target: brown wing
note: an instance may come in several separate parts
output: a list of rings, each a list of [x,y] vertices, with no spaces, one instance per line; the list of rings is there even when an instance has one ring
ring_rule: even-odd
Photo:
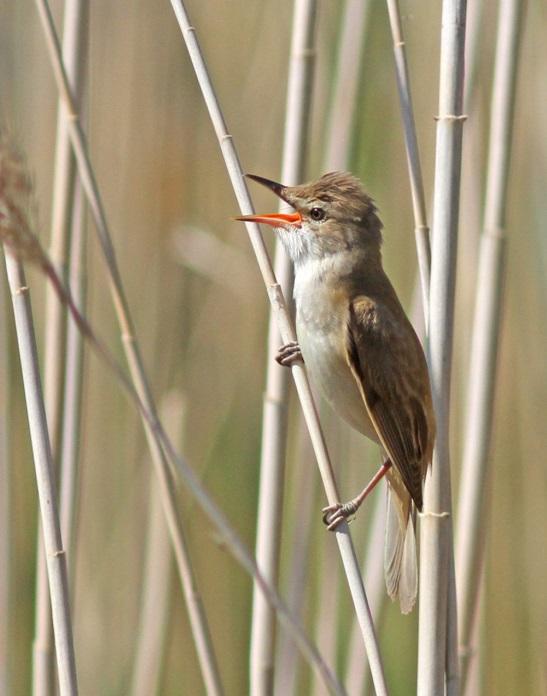
[[[423,351],[415,332],[403,313],[396,318],[386,306],[379,305],[366,297],[358,297],[350,304],[346,340],[348,362],[358,382],[368,413],[387,454],[399,473],[418,509],[422,510],[422,482],[431,459],[435,429],[427,367]]]

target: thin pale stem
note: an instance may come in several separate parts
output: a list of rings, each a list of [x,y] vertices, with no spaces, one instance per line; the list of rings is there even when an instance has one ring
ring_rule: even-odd
[[[313,512],[319,510],[319,482],[316,477],[311,483],[309,479],[308,463],[313,454],[311,450],[304,423],[300,421],[297,450],[292,477],[291,489],[294,498],[289,507],[288,529],[294,528],[290,546],[290,558],[286,582],[288,598],[287,602],[295,616],[303,616],[309,591],[309,585],[312,575],[310,560],[311,548],[310,540],[313,535]],[[299,661],[291,639],[286,633],[280,636],[276,657],[274,693],[278,696],[289,696],[296,693]],[[362,656],[362,639],[359,634],[360,647]]]
[[[219,142],[230,179],[242,214],[252,214],[253,209],[232,137],[228,132],[197,40],[195,28],[191,24],[183,3],[179,0],[172,0],[172,5]],[[387,694],[387,687],[374,627],[354,548],[347,523],[343,522],[336,530],[336,536],[357,616],[361,628],[377,694]],[[304,367],[300,364],[294,364],[291,370],[310,435],[329,505],[340,501],[323,434],[320,427],[317,411]],[[246,223],[251,243],[278,322],[279,330],[284,344],[296,340],[296,335],[282,290],[276,279],[258,224]]]
[[[69,139],[65,113],[62,103],[59,103],[57,129],[49,255],[60,277],[65,279],[66,273],[76,169]],[[46,288],[45,309],[44,395],[54,466],[57,470],[60,431],[62,426],[64,369],[65,359],[65,307],[58,302],[53,288],[48,284]],[[35,631],[33,657],[33,695],[46,696],[51,692],[53,655],[51,613],[47,583],[46,559],[42,547],[42,535],[38,534],[36,573]],[[83,0],[67,0],[64,7],[63,56],[71,89],[79,95],[81,88],[85,52],[82,48],[87,18],[86,14],[87,2]]]
[[[64,408],[60,455],[60,507],[62,532],[68,555],[69,580],[72,584],[74,580],[74,550],[78,480],[78,467],[80,436],[80,421],[82,406],[83,371],[84,349],[83,338],[74,320],[70,316],[67,327]],[[85,226],[85,208],[80,184],[76,183],[71,240],[69,282],[70,291],[75,305],[83,315],[84,312],[86,293],[85,260],[86,237]]]
[[[5,274],[2,266],[0,273],[0,614],[3,618],[0,624],[0,693],[6,694],[10,693],[8,637],[10,621],[10,545],[10,483],[9,466],[10,444],[8,415],[10,411],[10,390],[9,385],[10,363],[10,354],[8,342],[8,329]]]
[[[446,686],[446,696],[459,696],[460,690],[460,676],[459,661],[458,638],[458,611],[456,587],[455,565],[454,554],[452,551],[448,558],[449,565],[448,570],[447,605],[447,627],[446,650],[445,678]],[[451,524],[450,531],[449,546],[452,550],[454,545],[453,536],[453,527]]]
[[[384,574],[384,546],[386,515],[386,505],[385,496],[378,496],[368,532],[368,537],[364,554],[364,579],[371,598],[371,607],[375,624],[377,624],[386,598]],[[350,693],[360,694],[364,695],[370,693],[370,670],[368,664],[362,660],[362,652],[357,629],[354,625],[351,633],[348,651],[348,662],[346,670],[347,680],[347,687]]]
[[[463,92],[466,4],[465,0],[444,0],[442,15],[440,81],[436,152],[429,323],[429,361],[432,391],[437,423],[437,435],[432,467],[426,480],[424,494],[424,510],[421,521],[421,574],[419,618],[418,692],[422,696],[437,696],[445,691],[445,666],[454,661],[447,657],[447,645],[454,649],[453,641],[447,641],[448,620],[456,620],[456,611],[448,610],[450,557],[453,552],[451,544],[451,494],[449,448],[449,418],[454,309],[462,136],[463,131],[462,96]]]
[[[424,189],[415,123],[404,39],[401,23],[398,0],[387,0],[387,5],[392,36],[397,81],[404,132],[414,217],[416,245],[421,282],[423,310],[426,328],[428,323],[428,316],[431,254]]]
[[[267,360],[267,375],[264,402],[256,550],[257,563],[272,586],[277,586],[281,538],[281,525],[286,447],[289,371],[276,363],[275,357],[281,341],[273,309],[270,314]],[[281,180],[285,185],[293,185],[302,180],[304,171],[314,59],[314,34],[316,10],[316,0],[295,0],[286,107],[284,144]],[[267,696],[273,693],[275,634],[275,613],[255,584],[254,589],[250,657],[250,676],[251,694]],[[291,296],[293,281],[292,265],[278,239],[276,245],[274,271],[286,295]]]
[[[36,476],[50,593],[60,694],[64,696],[76,696],[78,692],[70,610],[65,551],[62,544],[55,482],[37,355],[29,293],[22,266],[17,260],[6,253],[6,265],[13,306],[27,409]]]
[[[320,581],[317,593],[315,619],[315,625],[314,630],[318,647],[329,663],[335,664],[336,660],[338,636],[338,590],[340,586],[340,567],[337,563],[335,547],[329,544],[323,544],[320,551],[320,559],[317,563],[316,573]],[[321,684],[315,679],[312,684],[310,692],[313,696],[320,696],[322,692]],[[361,658],[362,656],[362,640],[361,642]]]
[[[150,489],[146,548],[140,606],[140,613],[131,689],[132,696],[156,696],[160,685],[162,660],[167,630],[170,601],[170,575],[172,558],[161,507],[161,502],[155,482],[152,479]],[[184,398],[174,391],[163,399],[160,408],[162,419],[172,440],[178,443],[182,441],[185,424]]]
[[[130,692],[132,696],[154,696],[159,693],[162,661],[165,647],[170,601],[170,589],[171,551],[155,480],[151,480],[145,566],[143,576],[143,589],[140,604],[140,618],[138,628],[132,682]]]
[[[502,0],[499,6],[498,31],[489,133],[490,137],[483,233],[480,244],[478,275],[468,385],[468,405],[458,513],[457,546],[457,564],[459,589],[462,686],[464,691],[470,663],[469,657],[473,652],[470,642],[479,591],[486,524],[487,501],[484,492],[488,488],[489,462],[499,338],[506,253],[506,206],[520,37],[520,32],[525,3],[515,0]]]
[[[345,4],[340,37],[338,41],[338,51],[331,110],[329,116],[329,125],[325,140],[324,171],[347,170],[350,157],[354,133],[355,114],[363,63],[362,58],[368,33],[368,27],[372,0],[347,0]]]

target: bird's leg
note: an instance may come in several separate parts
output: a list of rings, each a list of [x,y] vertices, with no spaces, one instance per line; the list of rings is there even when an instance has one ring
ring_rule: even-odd
[[[338,503],[323,508],[323,513],[322,518],[324,523],[329,531],[333,531],[344,520],[355,514],[365,499],[383,477],[392,465],[390,460],[386,460],[364,489],[353,499],[344,504]]]
[[[299,344],[295,340],[282,346],[275,357],[275,360],[282,366],[290,367],[297,362],[304,362]]]

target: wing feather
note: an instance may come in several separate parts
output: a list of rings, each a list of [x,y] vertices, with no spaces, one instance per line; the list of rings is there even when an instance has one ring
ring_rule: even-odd
[[[417,508],[422,509],[422,482],[430,463],[435,429],[426,361],[419,341],[411,325],[404,315],[395,318],[389,310],[366,297],[358,297],[350,303],[347,326],[346,345],[348,363],[358,383],[366,408],[384,449],[399,473]]]

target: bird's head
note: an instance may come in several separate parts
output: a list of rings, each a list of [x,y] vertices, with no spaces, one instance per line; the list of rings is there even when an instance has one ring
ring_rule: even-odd
[[[266,224],[277,229],[281,240],[294,263],[303,262],[312,256],[322,258],[330,254],[357,249],[379,250],[381,243],[381,224],[373,201],[365,191],[360,181],[350,173],[333,172],[324,175],[319,179],[309,183],[291,187],[251,174],[247,176],[270,189],[293,208],[296,212],[243,216],[235,219]]]

